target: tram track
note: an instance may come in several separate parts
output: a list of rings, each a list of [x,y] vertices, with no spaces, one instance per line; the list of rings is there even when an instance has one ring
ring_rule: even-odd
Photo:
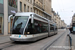
[[[51,44],[50,42],[46,44],[43,48],[40,49],[42,50],[47,50],[51,45],[52,47],[52,43],[53,44],[63,35],[65,35],[63,34],[67,32],[66,31],[63,33],[58,37],[54,40],[53,40]]]
[[[7,41],[9,42],[0,43],[0,45],[2,45],[6,43],[10,43],[12,41]]]
[[[10,42],[0,43],[0,50],[4,50],[3,49],[11,47],[17,45],[17,44],[12,43],[14,42],[8,41]]]

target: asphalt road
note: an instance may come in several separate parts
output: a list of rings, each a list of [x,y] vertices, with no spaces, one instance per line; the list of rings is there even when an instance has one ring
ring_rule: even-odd
[[[67,36],[68,30],[64,33],[63,34],[57,41],[56,41],[46,50],[70,50],[70,48],[69,44],[70,46],[69,41],[69,37]]]
[[[72,46],[72,50],[75,50],[75,34],[70,34]]]
[[[59,31],[58,34],[50,37],[39,40],[35,42],[21,42],[23,43],[19,42],[19,43],[10,42],[0,45],[0,49],[5,50],[57,50],[55,49],[60,50],[65,50],[65,47],[66,49],[68,45],[69,47],[69,42],[67,34],[68,31]],[[64,48],[61,47],[62,45],[63,47]],[[68,48],[67,50],[69,50]]]

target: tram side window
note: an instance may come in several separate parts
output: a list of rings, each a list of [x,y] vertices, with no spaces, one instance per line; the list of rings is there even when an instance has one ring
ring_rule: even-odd
[[[57,30],[57,27],[55,27],[55,30]]]
[[[54,31],[54,26],[52,25],[50,25],[50,31]]]
[[[45,23],[37,20],[33,20],[36,22],[34,22],[34,26],[36,29],[35,28],[36,32],[37,33],[41,33],[48,32],[48,24]]]
[[[34,24],[31,23],[31,19],[30,18],[28,25],[27,26],[24,34],[35,34],[35,32],[36,32],[34,28]]]
[[[27,26],[24,34],[35,34],[48,32],[48,24],[45,23],[37,20],[34,20],[34,23],[32,25],[31,20],[29,20],[29,22]]]

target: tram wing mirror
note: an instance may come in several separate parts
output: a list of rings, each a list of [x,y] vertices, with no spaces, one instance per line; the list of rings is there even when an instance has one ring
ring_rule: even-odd
[[[10,15],[8,18],[8,22],[10,22],[10,18],[15,15]]]
[[[31,23],[33,23],[34,22],[33,17],[33,15],[31,15]]]

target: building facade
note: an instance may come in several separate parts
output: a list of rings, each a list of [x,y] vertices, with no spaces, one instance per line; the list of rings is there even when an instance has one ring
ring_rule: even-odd
[[[11,31],[7,30],[11,27],[9,26],[7,25],[9,25],[8,20],[8,16],[12,14],[15,14],[17,11],[17,1],[19,0],[0,0],[0,34],[8,35],[7,34]]]
[[[33,12],[33,0],[20,0],[19,2],[20,4],[19,3],[20,8],[19,6],[20,9],[20,12]]]
[[[61,19],[59,15],[59,14],[54,11],[53,10],[52,8],[52,16],[51,20],[56,23],[58,29],[64,27],[66,27],[66,25],[64,21],[62,20]]]
[[[72,23],[75,23],[75,13],[72,17]]]
[[[0,34],[3,33],[4,27],[3,29],[4,25],[3,27],[4,24],[3,20],[4,22],[4,17],[3,13],[4,15],[3,8],[3,3],[4,5],[3,0],[0,0]]]
[[[51,19],[51,0],[45,1],[47,0],[21,0],[19,1],[20,5],[19,3],[20,7],[20,12],[33,12],[48,19],[50,20]],[[50,6],[48,6],[49,4]]]
[[[51,0],[44,0],[44,8],[45,12],[46,12],[52,16],[52,12],[50,11],[52,11],[51,7],[52,9],[51,5],[52,7],[51,3],[52,4]]]
[[[65,20],[61,20],[61,28],[66,28],[67,26],[64,21]]]
[[[71,24],[70,22],[70,27],[71,27],[75,25],[75,12],[72,17]]]

